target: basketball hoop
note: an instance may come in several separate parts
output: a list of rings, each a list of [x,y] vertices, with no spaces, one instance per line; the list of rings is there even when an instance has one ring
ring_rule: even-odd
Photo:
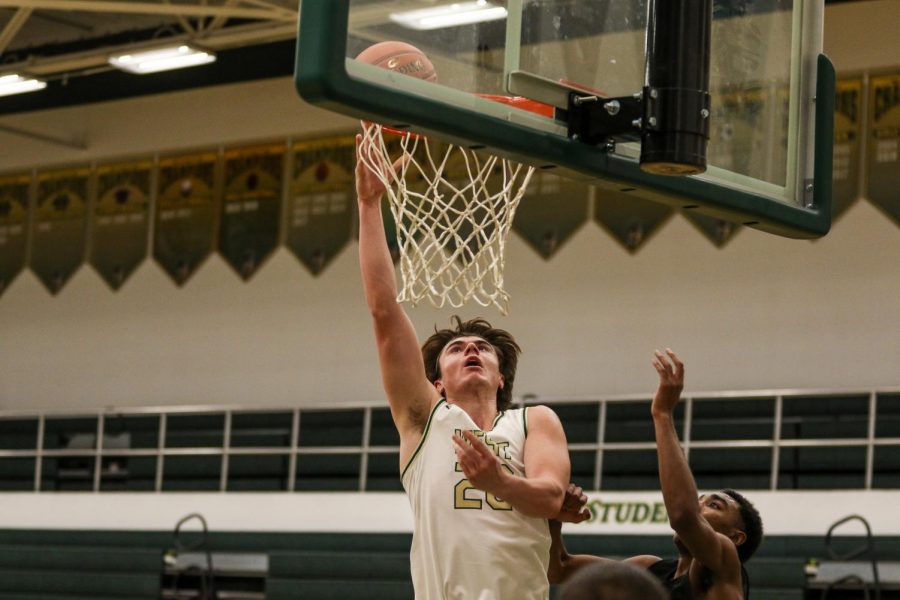
[[[439,143],[422,136],[366,122],[363,127],[360,158],[384,184],[397,230],[402,285],[397,300],[415,306],[425,298],[438,309],[447,305],[459,307],[471,300],[483,306],[495,305],[504,316],[508,312],[509,295],[504,288],[505,245],[517,207],[535,169],[512,161],[452,144]],[[489,99],[548,116],[553,114],[553,107],[524,98],[484,95]],[[399,143],[399,161],[396,144],[385,142],[385,134],[396,136]]]

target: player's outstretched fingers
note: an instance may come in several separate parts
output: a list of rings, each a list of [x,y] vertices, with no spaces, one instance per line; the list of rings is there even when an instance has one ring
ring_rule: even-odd
[[[666,348],[666,353],[672,362],[674,366],[674,372],[675,376],[679,378],[683,378],[684,372],[684,364],[678,357],[671,348]]]
[[[657,349],[654,353],[654,357],[652,361],[652,364],[655,370],[663,377],[666,373],[666,369],[663,362],[663,358],[661,353]]]

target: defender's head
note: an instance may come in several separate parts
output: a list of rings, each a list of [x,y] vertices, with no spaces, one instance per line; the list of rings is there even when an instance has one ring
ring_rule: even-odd
[[[763,536],[763,528],[761,518],[754,505],[741,494],[731,489],[726,489],[721,491],[702,494],[699,498],[701,515],[707,520],[715,531],[731,539],[735,544],[740,559],[743,564],[757,551]]]

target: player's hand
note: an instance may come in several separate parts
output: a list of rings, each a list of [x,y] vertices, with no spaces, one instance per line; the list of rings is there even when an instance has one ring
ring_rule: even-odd
[[[667,348],[664,354],[658,350],[654,352],[653,365],[659,375],[659,384],[650,410],[654,415],[671,414],[679,401],[684,382],[684,365],[673,351]]]
[[[502,491],[505,478],[510,477],[509,473],[503,470],[502,465],[499,459],[483,440],[470,431],[462,431],[462,437],[454,434],[452,437],[458,462],[468,480],[475,488],[502,498]]]
[[[555,520],[561,522],[580,523],[591,518],[591,511],[585,506],[588,500],[581,487],[574,484],[570,483],[566,491],[562,507]]]
[[[362,204],[370,205],[379,203],[386,189],[381,177],[388,181],[392,181],[408,159],[404,156],[396,160],[393,164],[389,164],[378,148],[374,144],[371,139],[365,138],[360,134],[356,134],[356,151],[357,161],[355,172],[357,198]],[[369,164],[379,169],[382,177],[373,171]],[[372,127],[371,124],[363,123],[363,127]]]

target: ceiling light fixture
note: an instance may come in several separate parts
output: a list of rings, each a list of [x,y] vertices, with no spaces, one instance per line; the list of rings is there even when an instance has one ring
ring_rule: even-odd
[[[0,76],[0,96],[4,96],[22,93],[37,91],[43,89],[47,86],[46,82],[41,80],[22,76],[18,74],[8,74]]]
[[[507,18],[507,10],[503,7],[490,4],[487,0],[475,0],[477,1],[462,2],[425,9],[394,13],[389,16],[391,20],[405,27],[418,30],[431,30],[503,19]]]
[[[202,65],[214,62],[217,57],[212,53],[183,44],[182,45],[160,48],[117,55],[109,58],[109,64],[119,69],[136,74],[147,74]]]

